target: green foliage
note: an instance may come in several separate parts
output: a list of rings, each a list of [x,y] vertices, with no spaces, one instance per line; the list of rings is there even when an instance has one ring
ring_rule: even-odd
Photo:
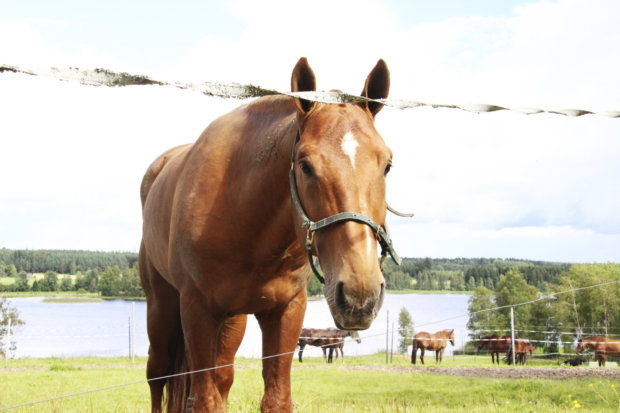
[[[309,297],[312,296],[318,296],[323,294],[323,285],[314,274],[311,274],[309,281],[307,285],[307,294]]]
[[[21,272],[19,275],[19,279],[17,281],[15,285],[15,291],[17,291],[21,292],[28,291],[29,287],[27,278],[27,274],[25,272]]]
[[[11,306],[9,304],[5,298],[0,297],[0,355],[6,357],[5,351],[7,348],[7,343],[9,351],[14,351],[16,348],[16,343],[12,340],[8,343],[6,342],[8,333],[9,323],[10,319],[11,331],[12,331],[19,326],[25,323],[20,319],[18,310]]]
[[[474,332],[474,336],[486,335],[485,330],[501,330],[508,332],[510,328],[510,305],[530,302],[532,303],[514,307],[516,330],[530,330],[526,336],[531,340],[552,342],[545,346],[547,351],[558,351],[557,344],[560,340],[572,347],[572,335],[603,335],[615,337],[620,333],[620,287],[620,266],[616,264],[575,264],[557,277],[557,281],[547,287],[552,291],[547,300],[538,298],[545,297],[533,286],[528,284],[525,278],[517,268],[512,268],[503,275],[493,291],[481,286],[476,288],[469,301],[469,314],[468,329]],[[491,311],[481,311],[498,306],[503,308]],[[607,284],[599,287],[589,288],[600,284]]]
[[[121,271],[117,266],[105,268],[107,269],[101,274],[99,282],[99,288],[103,296],[118,296],[121,290]]]
[[[493,292],[485,287],[481,286],[475,289],[474,292],[469,299],[468,311],[470,315],[467,327],[470,331],[474,332],[474,336],[480,334],[479,331],[492,330],[496,330],[504,327],[507,321],[497,313],[493,311],[484,311],[495,307]]]
[[[511,327],[510,322],[510,306],[534,301],[540,299],[540,293],[536,287],[527,284],[523,275],[517,268],[512,268],[502,276],[493,291],[483,286],[477,286],[469,300],[468,310],[470,317],[467,325],[469,330],[473,332],[472,337],[478,337],[490,334],[489,329],[502,336],[501,331],[509,332]],[[524,305],[514,306],[515,325],[516,329],[533,331],[538,330],[544,331],[552,328],[550,318],[551,314],[547,302],[543,300]],[[527,337],[532,340],[544,340],[548,338],[547,333],[540,333],[528,332]],[[496,307],[502,307],[491,311],[483,311]]]
[[[10,264],[5,266],[4,271],[5,275],[9,277],[14,277],[18,275],[18,272],[15,265],[14,264]]]
[[[48,271],[52,271],[63,274],[74,274],[78,271],[87,271],[90,269],[97,269],[101,270],[111,266],[117,266],[122,269],[131,267],[137,260],[137,253],[120,252],[79,251],[73,250],[13,250],[2,248],[0,251],[0,261],[5,263],[4,272],[11,271],[10,276],[16,276],[18,271],[24,271],[34,273],[42,273]]]
[[[559,274],[568,270],[570,264],[530,261],[491,259],[481,258],[433,259],[427,258],[404,258],[400,268],[387,259],[383,270],[388,289],[407,289],[426,290],[473,291],[479,286],[483,286],[490,290],[494,290],[501,277],[514,268],[518,269],[528,284],[534,286],[542,291],[546,291],[549,284],[555,282]],[[406,284],[402,278],[402,272],[409,277],[409,285]],[[393,286],[408,285],[405,287],[393,287]]]
[[[390,271],[384,272],[384,274],[386,289],[391,290],[403,290],[411,288],[411,280],[408,274],[402,271]]]
[[[412,339],[414,335],[414,324],[411,315],[405,307],[402,307],[399,313],[399,328],[398,332],[400,337],[399,341],[398,350],[401,353],[406,353],[409,348],[407,348]]]
[[[573,293],[556,294],[557,301],[552,304],[552,309],[558,323],[562,323],[565,330],[586,335],[618,335],[620,326],[620,281],[620,266],[616,264],[579,264],[572,267],[558,278],[558,282],[550,286],[551,290],[556,293],[573,289],[582,289]],[[593,288],[586,288],[603,283],[613,283],[601,287]]]
[[[58,290],[58,274],[53,271],[47,271],[43,280],[39,283],[41,291],[48,291],[52,292]]]

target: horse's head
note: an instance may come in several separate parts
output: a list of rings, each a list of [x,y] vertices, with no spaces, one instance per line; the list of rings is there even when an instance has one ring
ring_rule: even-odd
[[[358,344],[362,342],[361,338],[360,337],[358,332],[356,331],[349,331],[349,336],[355,340]]]
[[[387,206],[385,198],[385,177],[390,168],[392,153],[374,127],[374,118],[383,105],[373,102],[342,104],[323,104],[295,98],[300,139],[293,151],[294,161],[293,170],[300,202],[308,218],[315,222],[345,212],[360,214],[380,227],[385,224]],[[298,236],[303,245],[309,242],[312,255],[319,257],[325,280],[325,294],[335,323],[340,329],[355,330],[368,328],[380,309],[384,295],[384,279],[378,262],[377,233],[367,224],[351,218],[345,218],[311,233],[303,225],[298,225]],[[389,90],[389,72],[385,63],[380,60],[367,78],[362,95],[372,99],[386,98]],[[297,64],[292,75],[292,92],[315,91],[315,76],[304,57]],[[299,214],[295,214],[300,224]]]
[[[449,336],[449,340],[453,347],[455,344],[455,339],[454,330],[449,330],[450,332]]]
[[[580,338],[577,343],[576,349],[576,353],[579,353],[583,352],[586,348],[585,344],[581,338]]]

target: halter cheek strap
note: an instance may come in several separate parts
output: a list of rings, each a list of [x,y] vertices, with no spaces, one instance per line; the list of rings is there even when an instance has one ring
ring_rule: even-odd
[[[387,224],[381,226],[376,223],[370,218],[362,214],[354,212],[341,212],[315,222],[310,219],[306,213],[300,200],[294,171],[295,161],[295,149],[297,144],[300,140],[300,133],[298,129],[292,151],[291,166],[289,173],[289,179],[292,202],[298,214],[302,221],[302,226],[307,230],[305,246],[310,264],[313,272],[322,284],[325,282],[324,278],[319,268],[317,268],[312,255],[312,249],[314,238],[314,233],[319,230],[336,223],[346,221],[355,221],[369,226],[373,231],[382,249],[380,267],[382,268],[383,263],[388,253],[397,265],[401,264],[402,260],[397,254],[393,247]]]

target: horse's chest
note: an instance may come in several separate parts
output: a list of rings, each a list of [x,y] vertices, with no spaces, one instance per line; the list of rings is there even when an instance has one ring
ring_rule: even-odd
[[[255,314],[286,306],[301,290],[306,288],[308,277],[307,271],[297,271],[273,276],[269,276],[258,274],[247,276],[240,276],[240,274],[231,274],[229,282],[221,283],[217,282],[217,287],[211,286],[210,290],[218,308],[229,314]],[[236,286],[231,289],[231,285]]]

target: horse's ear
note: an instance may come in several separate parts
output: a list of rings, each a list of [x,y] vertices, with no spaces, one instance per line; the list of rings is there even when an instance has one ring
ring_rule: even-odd
[[[301,57],[293,70],[291,81],[291,91],[295,92],[316,91],[316,82],[314,73],[308,63],[307,58]],[[300,113],[305,114],[309,113],[317,103],[308,100],[295,98],[295,103]]]
[[[367,77],[361,96],[373,99],[384,99],[388,97],[390,85],[390,74],[387,65],[384,60],[380,59]],[[360,104],[369,110],[373,117],[382,109],[383,104],[375,102],[364,102]]]

